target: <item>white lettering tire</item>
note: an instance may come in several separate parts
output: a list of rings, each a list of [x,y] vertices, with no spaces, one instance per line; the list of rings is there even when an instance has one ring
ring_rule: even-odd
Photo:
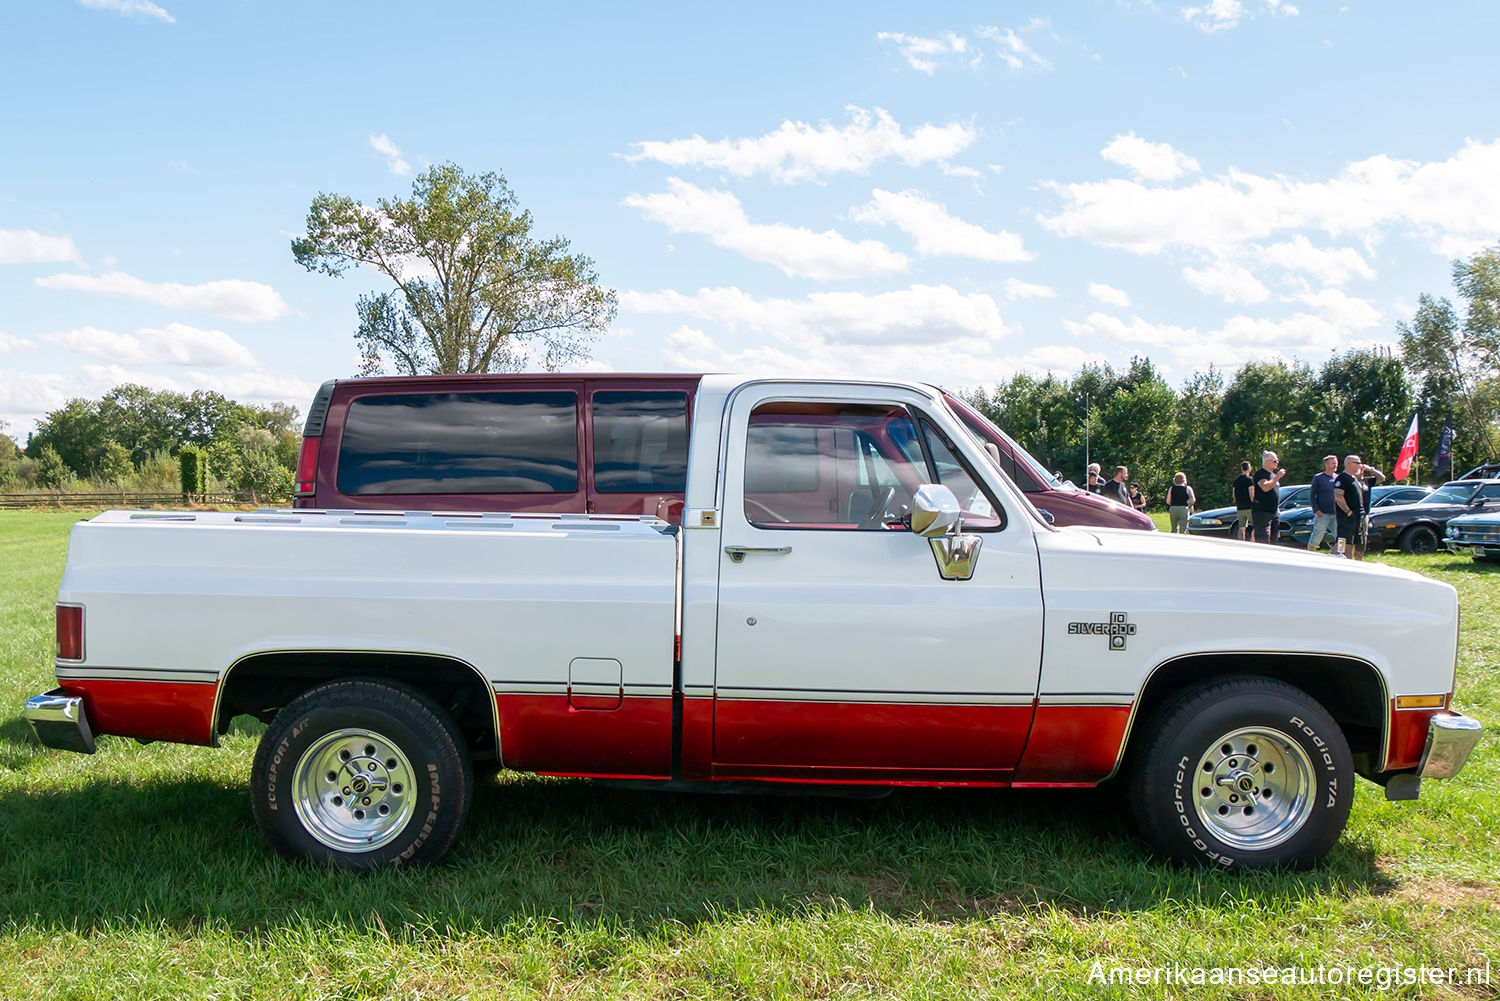
[[[1127,788],[1135,818],[1146,837],[1166,854],[1181,861],[1219,867],[1308,869],[1331,850],[1346,824],[1352,803],[1354,774],[1351,754],[1342,731],[1319,703],[1297,688],[1271,679],[1243,676],[1214,681],[1186,690],[1152,716],[1140,738],[1146,742],[1134,757]]]
[[[472,772],[459,731],[445,712],[423,693],[400,683],[371,679],[351,679],[326,682],[298,696],[279,712],[259,743],[252,770],[252,796],[257,824],[269,843],[283,856],[358,870],[433,863],[451,848],[467,815],[472,796]]]

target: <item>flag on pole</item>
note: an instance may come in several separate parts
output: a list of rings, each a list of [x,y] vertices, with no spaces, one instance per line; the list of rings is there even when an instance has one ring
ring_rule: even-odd
[[[1434,463],[1433,474],[1435,478],[1446,478],[1451,471],[1452,457],[1452,446],[1454,434],[1450,415],[1446,420],[1440,439],[1439,447]]]
[[[1414,414],[1410,427],[1402,446],[1391,476],[1395,480],[1405,479],[1409,474],[1411,465],[1417,452],[1418,428],[1418,415]]]

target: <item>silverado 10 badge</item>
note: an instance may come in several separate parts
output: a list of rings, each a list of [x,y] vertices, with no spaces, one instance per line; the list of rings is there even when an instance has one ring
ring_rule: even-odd
[[[1124,612],[1110,612],[1110,622],[1069,622],[1067,632],[1071,635],[1104,635],[1108,637],[1108,648],[1112,651],[1123,651],[1126,647],[1126,637],[1136,635],[1137,625],[1128,621],[1128,614]]]

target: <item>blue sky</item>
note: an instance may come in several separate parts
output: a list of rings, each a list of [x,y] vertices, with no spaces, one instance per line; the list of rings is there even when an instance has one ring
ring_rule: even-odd
[[[1500,242],[1500,71],[1490,46],[1500,32],[1500,4],[1323,4],[1241,0],[1016,4],[493,4],[282,3],[235,0],[9,0],[0,22],[0,416],[20,440],[45,411],[125,382],[306,406],[318,382],[355,372],[354,299],[385,284],[377,274],[311,275],[294,264],[288,247],[319,190],[370,200],[407,193],[412,173],[435,161],[503,172],[542,236],[565,235],[619,294],[619,318],[595,346],[593,367],[610,370],[749,369],[918,378],[957,387],[1147,354],[1176,382],[1203,368],[1280,357],[1320,364],[1336,351],[1390,342],[1422,292],[1448,294],[1450,259]]]

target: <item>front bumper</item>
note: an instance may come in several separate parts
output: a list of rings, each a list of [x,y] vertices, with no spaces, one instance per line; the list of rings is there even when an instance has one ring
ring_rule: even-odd
[[[82,697],[66,695],[60,688],[32,697],[26,701],[23,715],[42,744],[52,748],[91,754],[95,752],[95,744]]]
[[[1447,779],[1457,775],[1482,736],[1483,728],[1477,720],[1457,713],[1435,715],[1430,721],[1426,743],[1416,775],[1420,778]]]
[[[1457,554],[1466,554],[1472,556],[1500,556],[1500,544],[1493,542],[1458,541],[1451,539],[1445,539],[1445,545],[1449,552]]]

